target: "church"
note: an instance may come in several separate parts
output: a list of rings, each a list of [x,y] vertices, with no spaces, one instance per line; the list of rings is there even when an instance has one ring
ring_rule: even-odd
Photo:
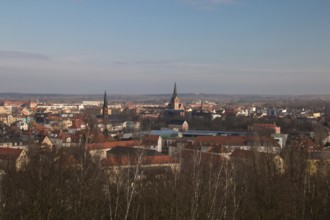
[[[178,117],[176,116],[183,117],[185,116],[185,109],[183,104],[181,102],[180,104],[180,99],[178,98],[177,91],[177,87],[175,82],[173,93],[167,109],[165,109],[164,114],[167,116]]]

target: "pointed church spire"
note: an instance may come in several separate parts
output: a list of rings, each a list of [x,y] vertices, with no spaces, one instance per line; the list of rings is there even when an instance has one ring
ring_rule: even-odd
[[[108,113],[108,104],[106,91],[105,89],[104,97],[103,110],[102,108],[103,112],[102,115],[103,113],[103,118],[105,119],[107,117]]]
[[[103,108],[107,107],[106,108],[108,107],[108,103],[107,98],[106,89],[104,95],[104,99]]]
[[[172,98],[176,98],[177,96],[177,94],[176,81],[174,85],[174,89],[173,93]]]

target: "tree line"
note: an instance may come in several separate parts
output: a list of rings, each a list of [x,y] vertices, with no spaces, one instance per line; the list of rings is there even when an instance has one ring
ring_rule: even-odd
[[[28,153],[29,161],[22,170],[6,169],[1,181],[0,208],[0,219],[109,219],[113,220],[132,219],[171,219],[175,220],[194,219],[301,219],[327,219],[330,215],[330,177],[329,169],[319,169],[312,174],[309,170],[306,155],[302,152],[287,151],[282,156],[285,162],[285,172],[279,172],[271,156],[255,154],[251,158],[243,160],[225,160],[216,155],[207,154],[194,151],[184,151],[176,156],[176,160],[180,165],[180,169],[172,169],[168,167],[143,167],[141,163],[143,155],[139,155],[131,159],[131,166],[104,167],[100,161],[94,160],[81,148],[67,150],[51,151],[33,147]]]

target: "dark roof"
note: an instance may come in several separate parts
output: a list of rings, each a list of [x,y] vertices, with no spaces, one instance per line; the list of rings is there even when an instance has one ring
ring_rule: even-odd
[[[184,134],[182,135],[187,136],[252,136],[253,134],[254,133],[248,132],[242,132],[224,131],[220,131],[202,130],[190,130],[182,133]]]
[[[171,124],[174,125],[172,124],[177,125],[181,125],[186,121],[184,120],[176,119],[178,120],[172,120],[167,124]]]
[[[107,151],[107,155],[118,156],[136,156],[142,153],[144,157],[145,156],[149,156],[162,155],[156,151],[147,149],[143,149],[130,147],[125,147],[117,146]]]

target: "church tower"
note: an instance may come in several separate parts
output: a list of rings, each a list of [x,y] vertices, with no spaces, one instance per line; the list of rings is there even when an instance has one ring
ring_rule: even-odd
[[[175,110],[179,110],[180,108],[180,101],[178,97],[177,98],[177,93],[176,82],[174,85],[174,89],[171,100],[169,106],[170,109]]]
[[[103,104],[102,113],[104,120],[108,115],[108,104],[106,91],[105,90],[104,96],[104,100]]]

